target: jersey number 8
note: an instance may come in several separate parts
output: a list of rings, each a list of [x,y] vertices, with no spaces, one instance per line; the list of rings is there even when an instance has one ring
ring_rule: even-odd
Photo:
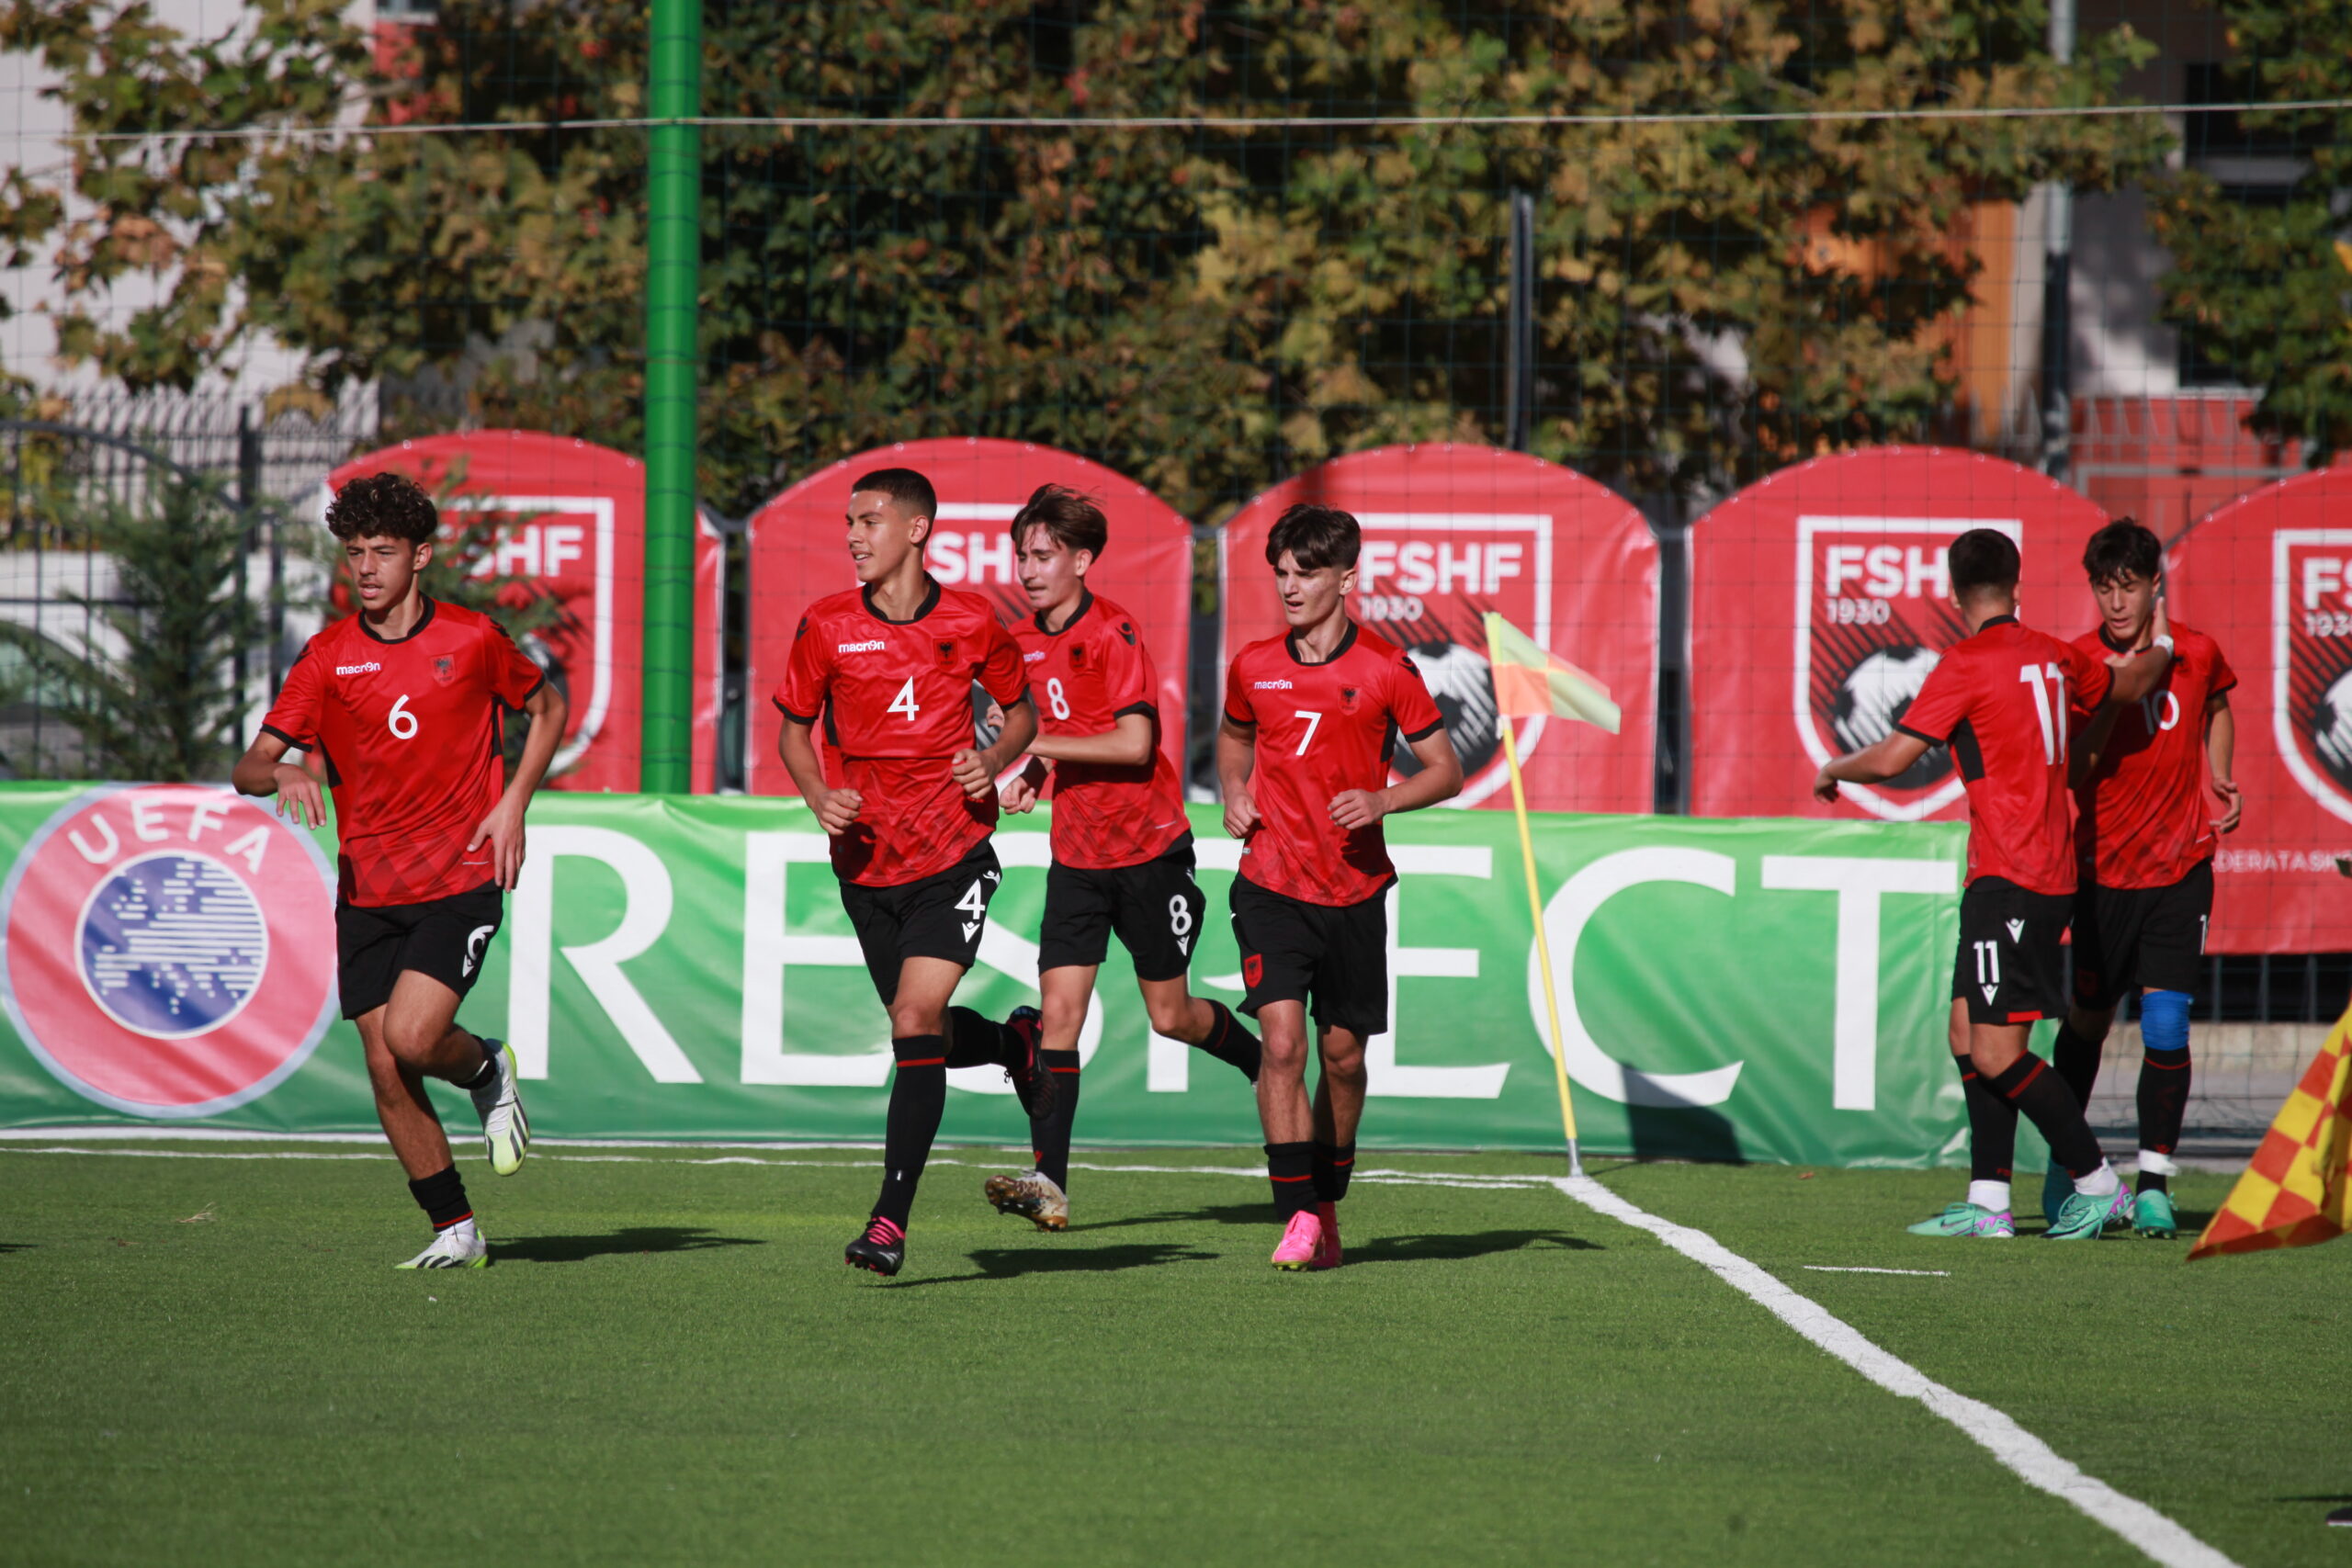
[[[1071,711],[1059,678],[1048,678],[1046,688],[1052,716],[1058,720],[1068,720],[1071,716]]]

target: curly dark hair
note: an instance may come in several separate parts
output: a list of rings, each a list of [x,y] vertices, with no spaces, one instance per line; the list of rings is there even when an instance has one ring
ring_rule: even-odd
[[[1277,567],[1282,554],[1289,551],[1299,570],[1310,571],[1330,567],[1351,568],[1358,562],[1361,545],[1360,525],[1352,514],[1339,508],[1313,502],[1297,502],[1286,510],[1272,527],[1264,549],[1267,564]]]
[[[2082,562],[2090,582],[2095,586],[2109,583],[2129,574],[2152,582],[2161,575],[2163,547],[2154,534],[2130,516],[2117,518],[2096,532],[2086,546]]]
[[[414,545],[431,542],[440,531],[437,509],[426,491],[412,478],[393,471],[383,471],[353,479],[338,491],[326,508],[325,522],[334,537],[345,542],[364,538],[395,538]]]

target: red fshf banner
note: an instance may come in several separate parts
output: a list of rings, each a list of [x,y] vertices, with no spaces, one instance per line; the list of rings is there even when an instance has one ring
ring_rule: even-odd
[[[1620,735],[1555,718],[1532,717],[1516,733],[1532,809],[1646,813],[1654,805],[1658,551],[1643,514],[1620,496],[1577,472],[1518,453],[1478,445],[1427,444],[1380,448],[1342,457],[1291,479],[1255,497],[1225,530],[1225,660],[1247,644],[1287,630],[1264,551],[1272,524],[1294,503],[1313,501],[1354,513],[1364,534],[1349,614],[1410,654],[1430,685],[1466,772],[1460,805],[1510,806],[1508,774],[1483,625],[1484,613],[1496,610],[1551,651],[1602,681],[1623,712]],[[1417,767],[1400,743],[1392,764]]]
[[[345,462],[328,477],[333,491],[363,475],[390,470],[409,474],[439,500],[447,529],[485,518],[495,524],[495,544],[475,565],[479,575],[510,580],[515,591],[551,598],[557,612],[550,625],[520,639],[525,650],[565,693],[570,707],[566,734],[549,773],[551,788],[631,792],[639,788],[645,480],[641,461],[585,441],[529,431],[493,430],[459,433],[409,441]],[[718,703],[716,633],[722,557],[717,534],[698,517],[695,562],[695,716],[691,777],[697,792],[712,789]]]
[[[1103,510],[1109,525],[1109,545],[1086,579],[1092,592],[1119,604],[1139,622],[1158,672],[1161,748],[1182,766],[1193,569],[1189,524],[1148,488],[1089,459],[1047,446],[994,438],[939,438],[901,444],[843,459],[799,481],[756,511],[748,522],[749,607],[747,789],[757,795],[797,793],[776,755],[779,718],[771,698],[784,671],[800,613],[815,599],[857,586],[846,548],[845,514],[852,485],[860,475],[883,468],[911,468],[930,479],[939,499],[939,514],[926,548],[927,568],[942,586],[983,593],[995,604],[1000,620],[1009,626],[1031,614],[1016,573],[1009,523],[1039,485],[1059,483],[1087,494]]]
[[[2234,726],[2234,776],[2245,793],[2243,823],[2218,848],[2211,948],[2226,953],[2338,952],[2352,948],[2352,885],[2336,873],[2335,858],[2352,854],[2352,472],[2338,468],[2305,474],[2266,487],[2211,513],[2188,532],[2168,555],[2168,603],[2174,616],[2215,638],[2240,681],[2229,697]]]
[[[1966,633],[1950,597],[1944,551],[1960,533],[1984,526],[2009,534],[2021,550],[2020,618],[2028,625],[2070,640],[2098,622],[2080,561],[2087,537],[2108,520],[2095,503],[2043,475],[1996,457],[1938,447],[1894,446],[1819,458],[1774,474],[1716,506],[1691,528],[1690,608],[1691,812],[1707,816],[1866,816],[1902,821],[1964,816],[1963,785],[1947,749],[1931,750],[1906,775],[1877,786],[1850,786],[1834,809],[1815,804],[1809,789],[1820,765],[1888,735],[1945,650]]]

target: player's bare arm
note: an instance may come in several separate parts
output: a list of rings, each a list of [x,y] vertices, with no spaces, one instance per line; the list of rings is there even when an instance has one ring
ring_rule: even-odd
[[[1882,783],[1900,775],[1920,759],[1928,748],[1928,743],[1919,738],[1898,730],[1871,746],[1835,759],[1819,771],[1812,787],[1815,797],[1825,804],[1836,801],[1840,783],[1865,784]]]
[[[1035,707],[1025,693],[1004,714],[1004,722],[996,740],[985,749],[967,749],[957,751],[951,760],[951,773],[968,798],[985,801],[990,795],[996,779],[1030,748],[1038,729]]]
[[[2211,769],[2212,791],[2223,805],[2223,814],[2213,821],[2216,832],[2225,835],[2235,830],[2241,823],[2244,803],[2241,786],[2233,780],[2234,720],[2226,692],[2213,694],[2208,700],[2206,744]]]
[[[258,735],[232,770],[232,784],[240,794],[258,797],[277,797],[277,814],[308,829],[322,826],[325,818],[324,801],[319,781],[302,766],[283,761],[291,748],[283,738],[266,731]]]
[[[1447,731],[1441,728],[1409,746],[1421,767],[1412,777],[1378,791],[1343,791],[1329,802],[1329,814],[1336,824],[1350,830],[1370,826],[1390,813],[1424,808],[1452,798],[1460,792],[1464,773]]]
[[[568,715],[568,699],[550,682],[542,682],[522,705],[530,724],[518,766],[497,804],[476,830],[468,846],[469,853],[487,840],[492,845],[494,875],[499,886],[511,892],[517,886],[526,853],[526,816],[529,801],[543,780],[561,738]]]
[[[778,747],[779,757],[801,795],[829,836],[838,836],[857,819],[865,803],[858,791],[827,787],[811,734],[812,725],[785,715],[781,722]]]
[[[1054,761],[1119,766],[1140,766],[1149,762],[1154,748],[1154,724],[1151,716],[1131,713],[1119,716],[1113,729],[1085,736],[1039,734],[1028,747],[1031,756]]]
[[[1220,722],[1216,756],[1226,829],[1232,839],[1245,839],[1258,827],[1259,818],[1249,783],[1254,761],[1255,727],[1239,725],[1227,716]]]

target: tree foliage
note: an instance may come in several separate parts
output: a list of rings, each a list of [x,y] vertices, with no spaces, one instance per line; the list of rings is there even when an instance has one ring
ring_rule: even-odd
[[[2352,447],[2352,245],[2348,245],[2344,192],[2352,188],[2352,115],[2327,111],[2285,111],[2228,117],[2211,130],[2219,151],[2297,167],[2291,186],[2233,185],[2194,162],[2155,187],[2151,209],[2155,230],[2177,263],[2163,283],[2165,315],[2192,339],[2202,357],[2262,392],[2249,423],[2266,435],[2303,442],[2306,460],[2324,462]],[[2352,28],[2352,4],[2343,0],[2216,0],[2231,47],[2244,63],[2231,77],[2250,102],[2352,98],[2352,52],[2312,40],[2343,39]]]
[[[718,505],[739,511],[824,461],[897,438],[978,434],[1045,441],[1098,457],[1206,516],[1306,460],[1395,439],[1499,440],[1507,204],[1514,189],[1536,196],[1540,257],[1537,451],[1636,491],[1721,485],[1817,449],[1928,431],[1953,392],[1932,327],[1968,306],[1972,265],[1944,236],[1972,202],[2013,199],[2044,178],[2096,188],[2137,173],[2158,150],[2144,121],[1810,119],[1788,122],[1484,127],[705,130],[703,486]],[[1122,0],[793,6],[707,0],[703,97],[707,115],[1195,117],[1753,113],[2050,105],[2102,100],[2143,47],[2124,29],[2088,40],[2071,67],[2045,55],[2041,7],[1983,0],[1525,0],[1516,6],[1412,0]],[[66,349],[130,383],[186,383],[245,333],[266,329],[306,354],[317,386],[386,376],[462,387],[467,418],[637,443],[645,270],[643,131],[576,123],[564,130],[354,137],[329,147],[195,138],[79,146],[67,194],[19,173],[0,194],[0,231],[24,254],[48,243],[79,301],[140,266],[172,280],[165,303],[116,324],[88,310],[64,322]],[[233,39],[185,40],[122,0],[6,0],[0,39],[57,65],[83,130],[267,127],[363,110],[368,122],[580,122],[644,114],[645,7],[617,0],[443,0],[438,25],[373,54],[331,0],[259,0]]]

